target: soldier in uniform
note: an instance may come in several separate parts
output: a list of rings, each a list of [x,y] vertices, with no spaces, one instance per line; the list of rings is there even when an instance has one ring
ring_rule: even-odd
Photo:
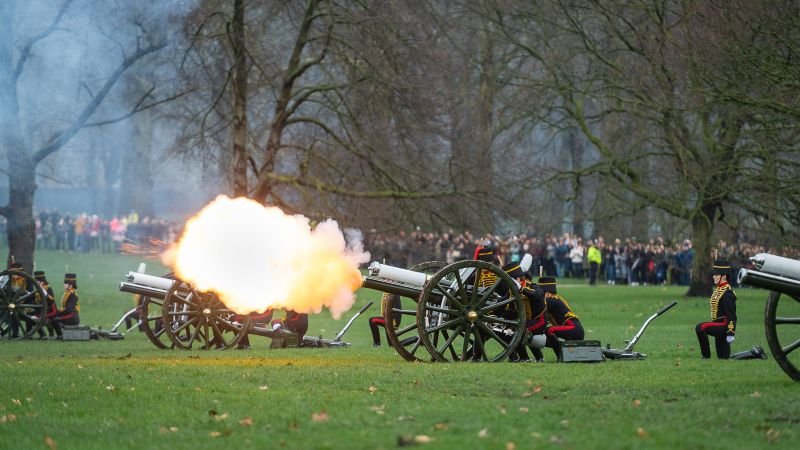
[[[584,330],[578,316],[574,313],[564,297],[557,293],[557,287],[556,278],[547,276],[539,278],[538,283],[545,292],[545,298],[547,314],[546,313],[549,325],[546,329],[547,342],[547,346],[553,349],[559,361],[562,360],[561,346],[558,338],[566,340],[580,340],[584,339]]]
[[[545,303],[543,290],[536,284],[529,282],[525,274],[530,265],[530,261],[527,254],[521,263],[514,262],[506,264],[502,269],[507,273],[519,284],[520,293],[522,294],[525,311],[525,323],[527,331],[532,334],[539,334],[543,332]],[[524,342],[521,341],[509,357],[512,362],[531,362],[526,350]],[[507,319],[515,320],[517,316],[516,305],[511,304],[507,305],[503,315]],[[541,353],[540,349],[532,349],[537,360],[541,358]],[[541,319],[541,326],[538,324]]]
[[[52,323],[52,320],[56,315],[58,311],[54,297],[54,293],[48,282],[44,271],[34,271],[34,277],[46,294],[46,322],[47,332],[50,339],[54,338],[55,329]],[[40,339],[45,339],[44,330],[40,329],[39,332]]]
[[[16,294],[13,296],[20,295],[18,291],[26,289],[26,279],[20,276],[12,275],[7,285],[7,289],[9,289]],[[21,324],[16,314],[12,314],[10,318],[10,327],[12,335],[12,338],[19,338],[19,333]],[[9,270],[23,272],[23,268],[21,264],[17,262],[12,262],[9,266]],[[24,319],[27,326],[31,326],[31,321],[28,319]]]
[[[392,322],[391,326],[396,329],[400,325],[402,314],[397,310],[401,309],[401,303],[400,296],[393,294],[387,294],[388,298],[381,302],[381,316],[370,317],[368,321],[373,340],[373,347],[380,347],[381,345],[380,333],[379,328],[383,326],[384,330],[386,326],[385,318],[385,308],[389,307],[395,311],[391,314]]]
[[[710,350],[708,336],[714,336],[716,353],[719,359],[730,359],[730,345],[734,339],[736,328],[736,295],[729,284],[730,266],[727,260],[716,259],[712,268],[712,278],[715,285],[715,289],[710,298],[710,322],[704,322],[697,324],[695,329],[701,349],[701,358],[710,359]]]
[[[286,329],[298,335],[298,341],[302,347],[303,338],[308,329],[308,314],[298,313],[292,310],[287,310],[284,310],[283,318],[272,320],[272,327],[273,331],[279,331],[285,328]]]
[[[273,315],[273,310],[274,309],[270,308],[265,311],[261,313],[254,312],[250,313],[251,325],[254,326],[261,324],[271,324]],[[245,333],[244,335],[237,345],[237,348],[244,350],[250,349],[249,333]]]
[[[77,285],[76,274],[72,273],[66,273],[64,279],[64,293],[61,300],[61,308],[52,320],[57,335],[57,339],[63,339],[61,325],[80,325],[79,313],[80,309],[79,302],[79,298],[77,294]]]
[[[474,259],[480,261],[491,263],[499,267],[502,263],[502,261],[498,255],[495,247],[490,244],[477,247],[474,253]],[[482,269],[478,277],[478,286],[484,288],[492,285],[497,281],[497,276],[492,272]],[[466,283],[471,284],[473,280],[469,279]]]

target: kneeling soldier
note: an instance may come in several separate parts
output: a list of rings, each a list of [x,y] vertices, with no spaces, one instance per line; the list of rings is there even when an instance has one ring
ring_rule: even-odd
[[[394,311],[391,316],[392,322],[391,326],[395,329],[400,325],[402,314],[397,310],[401,309],[401,303],[400,296],[395,294],[387,294],[388,298],[385,297],[381,304],[381,316],[377,316],[371,317],[368,321],[373,340],[373,347],[380,347],[381,345],[380,333],[379,328],[382,327],[386,330],[385,311],[386,307],[393,309]]]
[[[734,339],[736,327],[736,295],[730,286],[728,279],[730,275],[730,265],[727,260],[716,259],[713,265],[712,272],[712,278],[715,285],[715,289],[710,298],[710,322],[703,322],[696,325],[696,331],[701,351],[701,358],[710,359],[710,351],[708,336],[714,336],[716,354],[719,359],[728,359],[730,355],[730,344]]]
[[[538,283],[545,292],[545,299],[547,311],[547,318],[550,325],[546,330],[547,338],[547,346],[553,349],[559,361],[562,360],[561,346],[558,338],[566,340],[584,340],[584,330],[578,317],[572,310],[564,297],[558,294],[556,280],[554,277],[540,277]]]

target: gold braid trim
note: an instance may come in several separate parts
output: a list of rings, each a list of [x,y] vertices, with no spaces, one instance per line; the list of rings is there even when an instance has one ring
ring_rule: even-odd
[[[495,283],[497,279],[497,275],[494,273],[487,270],[482,270],[480,276],[478,283],[479,287],[485,288],[489,287]]]
[[[725,285],[717,287],[710,298],[710,316],[712,321],[716,320],[718,311],[719,302],[722,297],[726,291],[730,289],[730,284],[725,284]]]

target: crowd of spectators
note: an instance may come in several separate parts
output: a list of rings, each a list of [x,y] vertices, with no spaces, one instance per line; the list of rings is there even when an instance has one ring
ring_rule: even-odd
[[[181,225],[159,218],[141,217],[133,210],[129,214],[108,218],[84,213],[78,214],[65,214],[55,211],[43,211],[35,214],[36,236],[36,249],[71,251],[109,253],[119,252],[120,248],[124,242],[149,242],[154,241],[173,242]]]
[[[691,240],[669,242],[661,237],[640,242],[635,238],[617,238],[606,241],[603,237],[587,240],[569,233],[560,236],[551,234],[541,235],[531,231],[522,234],[494,235],[474,235],[468,232],[456,233],[452,231],[445,233],[415,231],[408,233],[400,232],[396,234],[368,233],[365,237],[365,246],[375,260],[401,267],[410,267],[420,262],[433,260],[451,262],[473,258],[474,248],[487,241],[496,246],[505,261],[518,261],[528,252],[534,258],[530,271],[532,275],[538,275],[541,267],[544,275],[582,279],[589,278],[590,264],[587,258],[589,246],[596,246],[603,257],[596,275],[599,280],[608,284],[645,285],[661,285],[665,284],[690,285],[695,255]],[[720,240],[715,246],[719,258],[728,259],[734,268],[747,267],[749,257],[758,253],[767,252],[796,258],[800,257],[796,250],[786,249],[767,249],[762,246],[744,243],[735,246]]]

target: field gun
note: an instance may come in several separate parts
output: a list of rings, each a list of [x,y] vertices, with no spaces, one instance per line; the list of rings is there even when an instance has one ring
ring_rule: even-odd
[[[768,345],[773,356],[783,370],[794,380],[800,381],[800,352],[795,352],[800,346],[800,338],[797,325],[800,325],[800,261],[766,253],[761,253],[749,258],[755,269],[740,269],[737,277],[739,284],[745,284],[770,290],[765,309],[765,329]]]

